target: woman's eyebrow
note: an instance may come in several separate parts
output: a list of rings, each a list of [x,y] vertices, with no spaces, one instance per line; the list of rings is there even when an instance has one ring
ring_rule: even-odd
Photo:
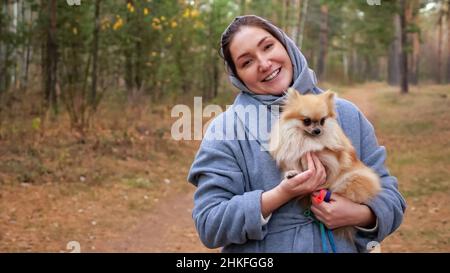
[[[270,37],[268,36],[263,37],[258,43],[257,46],[258,47],[268,38]]]
[[[270,38],[270,36],[266,36],[264,37],[258,42],[257,47],[258,47],[268,38]],[[241,58],[247,56],[245,55],[250,55],[248,54],[250,53],[246,52],[242,54],[235,60],[239,60]]]

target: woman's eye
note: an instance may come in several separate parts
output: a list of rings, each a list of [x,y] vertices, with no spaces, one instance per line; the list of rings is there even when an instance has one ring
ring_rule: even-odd
[[[308,119],[304,119],[303,122],[305,126],[310,126],[311,124],[311,119],[307,118]]]
[[[243,64],[242,62],[242,67],[244,67],[248,66],[251,62],[252,61],[249,60],[245,61]]]
[[[269,44],[265,46],[265,50],[266,50],[272,47],[273,45],[274,44]]]

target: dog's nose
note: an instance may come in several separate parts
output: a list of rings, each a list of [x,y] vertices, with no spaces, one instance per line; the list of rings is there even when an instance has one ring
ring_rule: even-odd
[[[314,135],[319,135],[321,132],[321,130],[317,128],[318,129],[314,129],[313,132]]]

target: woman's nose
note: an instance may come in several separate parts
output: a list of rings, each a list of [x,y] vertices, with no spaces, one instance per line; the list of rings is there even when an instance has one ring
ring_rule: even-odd
[[[261,59],[259,64],[259,68],[261,72],[265,72],[269,70],[271,68],[272,64],[270,60],[266,59]]]

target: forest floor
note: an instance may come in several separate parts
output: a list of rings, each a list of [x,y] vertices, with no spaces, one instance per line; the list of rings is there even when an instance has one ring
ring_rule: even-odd
[[[68,243],[74,240],[80,244],[81,252],[218,252],[220,249],[206,249],[198,238],[191,215],[195,188],[185,180],[200,141],[174,141],[169,133],[174,119],[170,117],[170,107],[163,105],[141,105],[124,108],[115,99],[105,98],[87,135],[81,139],[79,135],[71,131],[68,118],[63,115],[44,124],[37,120],[35,107],[17,102],[10,111],[10,115],[3,117],[0,129],[0,252],[69,252]],[[380,144],[387,147],[388,154],[387,167],[399,180],[399,189],[409,204],[404,221],[400,228],[382,243],[382,252],[450,252],[450,188],[450,86],[426,85],[412,88],[410,95],[400,95],[397,89],[378,82],[352,86],[327,86],[356,104],[374,125]]]

